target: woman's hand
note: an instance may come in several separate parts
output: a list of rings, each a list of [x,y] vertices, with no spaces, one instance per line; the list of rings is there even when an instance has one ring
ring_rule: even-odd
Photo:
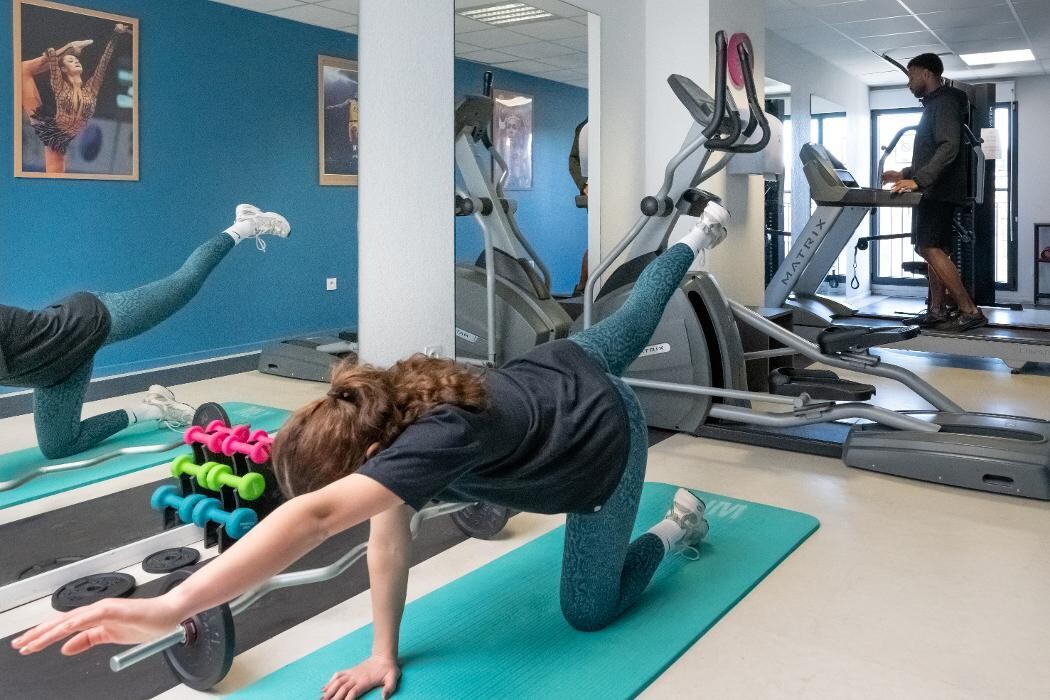
[[[382,696],[384,700],[395,693],[401,676],[401,672],[396,659],[374,655],[353,668],[335,673],[328,683],[322,688],[322,700],[351,700],[361,697],[375,688],[382,687]]]
[[[70,637],[60,651],[65,655],[76,655],[100,644],[136,644],[151,640],[169,633],[181,623],[183,616],[167,595],[155,598],[139,599],[107,599],[61,615],[26,632],[12,641],[12,646],[23,655],[39,652],[57,642]]]

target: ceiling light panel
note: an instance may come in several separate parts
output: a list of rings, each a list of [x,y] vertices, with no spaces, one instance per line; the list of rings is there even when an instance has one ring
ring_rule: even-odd
[[[553,13],[524,3],[512,3],[504,3],[492,4],[461,10],[456,14],[464,17],[495,26],[502,26],[513,25],[541,20],[553,17]]]

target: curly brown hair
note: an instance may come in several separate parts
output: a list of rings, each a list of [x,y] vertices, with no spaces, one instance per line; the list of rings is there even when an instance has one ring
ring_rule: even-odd
[[[386,369],[364,364],[342,363],[334,370],[329,394],[295,411],[276,436],[272,453],[273,470],[282,493],[288,498],[315,490],[355,472],[367,460],[369,447],[377,443],[380,449],[387,447],[411,424],[439,405],[448,404],[474,411],[484,410],[488,400],[483,378],[478,372],[447,359],[439,359],[417,354]]]

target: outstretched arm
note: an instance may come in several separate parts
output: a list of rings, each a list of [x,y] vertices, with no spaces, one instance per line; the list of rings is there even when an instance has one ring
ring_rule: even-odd
[[[130,34],[130,28],[123,24],[117,24],[96,67],[95,71],[85,87],[90,91],[96,93],[99,91],[115,49],[116,42],[121,34]]]
[[[315,492],[295,498],[277,509],[240,540],[235,546],[170,592],[157,598],[132,600],[107,600],[73,611],[31,630],[14,641],[13,645],[24,654],[36,652],[75,634],[62,648],[64,654],[78,654],[96,645],[109,643],[130,644],[146,641],[166,632],[183,620],[234,598],[282,571],[328,538],[401,503],[401,499],[372,479],[354,473]]]

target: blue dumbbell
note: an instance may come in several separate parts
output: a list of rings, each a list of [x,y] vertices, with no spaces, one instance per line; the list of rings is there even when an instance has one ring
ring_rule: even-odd
[[[196,504],[192,512],[192,522],[199,526],[203,527],[210,521],[223,525],[227,535],[233,539],[239,539],[258,523],[258,517],[254,510],[247,508],[238,508],[231,512],[223,511],[222,504],[218,499],[206,498]]]
[[[180,495],[178,487],[171,485],[167,485],[159,488],[154,492],[151,498],[151,507],[156,510],[162,511],[167,508],[171,508],[176,511],[181,522],[189,524],[193,522],[192,515],[195,509],[206,497],[201,494],[191,494],[184,497]]]

